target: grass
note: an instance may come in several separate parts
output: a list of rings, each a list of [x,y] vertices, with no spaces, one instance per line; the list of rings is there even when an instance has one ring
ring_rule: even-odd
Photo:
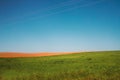
[[[24,58],[0,58],[0,80],[120,80],[120,51],[105,51],[103,52],[86,52],[75,54],[60,55],[54,56],[42,57]]]

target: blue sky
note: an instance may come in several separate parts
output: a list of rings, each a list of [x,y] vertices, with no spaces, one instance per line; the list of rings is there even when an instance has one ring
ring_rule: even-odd
[[[120,50],[120,0],[0,0],[0,51],[3,52],[57,52],[76,51],[83,51],[104,50]]]

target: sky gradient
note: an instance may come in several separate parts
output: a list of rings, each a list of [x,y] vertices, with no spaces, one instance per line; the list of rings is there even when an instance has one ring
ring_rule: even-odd
[[[0,52],[60,52],[81,51],[85,51],[104,50],[120,50],[120,0],[0,0]]]

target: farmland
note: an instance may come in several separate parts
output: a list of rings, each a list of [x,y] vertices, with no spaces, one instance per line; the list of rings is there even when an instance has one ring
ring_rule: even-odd
[[[34,57],[26,57],[20,58],[22,57],[12,58],[0,58],[0,80],[120,80],[120,51],[101,51],[99,52],[85,52],[61,55],[50,56]]]

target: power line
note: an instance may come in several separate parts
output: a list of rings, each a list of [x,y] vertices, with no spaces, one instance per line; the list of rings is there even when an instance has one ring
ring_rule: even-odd
[[[42,11],[40,10],[33,11],[28,14],[25,14],[16,18],[15,20],[18,19],[22,19],[33,16],[37,14],[44,13],[48,11],[54,10],[59,8],[71,5],[73,5],[82,1],[83,0],[72,0],[68,1],[65,1],[61,3],[47,7],[43,8]],[[13,19],[10,18],[7,19],[8,21]]]
[[[97,0],[97,1],[92,1],[92,2],[86,1],[86,3],[84,4],[79,3],[82,2],[83,0],[77,0],[77,1],[76,0],[71,0],[72,1],[62,2],[62,3],[60,3],[59,5],[55,5],[56,7],[53,6],[49,8],[48,6],[47,8],[44,8],[45,10],[44,11],[40,11],[40,12],[39,11],[37,12],[37,11],[33,12],[34,14],[31,15],[27,17],[31,17],[31,18],[27,18],[26,16],[22,16],[22,18],[17,18],[16,22],[13,22],[13,25],[14,23],[20,23],[20,22],[24,22],[24,21],[30,21],[30,20],[40,19],[48,16],[55,15],[55,14],[60,14],[60,13],[67,12],[67,11],[70,11],[75,9],[77,9],[82,7],[87,7],[88,6],[96,5],[96,4],[101,3],[102,1],[105,1],[105,0]],[[56,11],[57,12],[47,13],[47,14],[44,14],[36,17],[31,17],[32,16],[36,15],[36,14],[39,14],[43,12],[43,13],[46,13],[47,11],[51,11],[56,9],[59,9],[64,7],[69,7],[67,9],[63,9],[64,10]],[[76,2],[73,3],[73,1],[76,1]],[[69,8],[70,6],[72,6],[71,8]],[[27,19],[26,18],[27,18]],[[22,20],[21,20],[22,19]]]

